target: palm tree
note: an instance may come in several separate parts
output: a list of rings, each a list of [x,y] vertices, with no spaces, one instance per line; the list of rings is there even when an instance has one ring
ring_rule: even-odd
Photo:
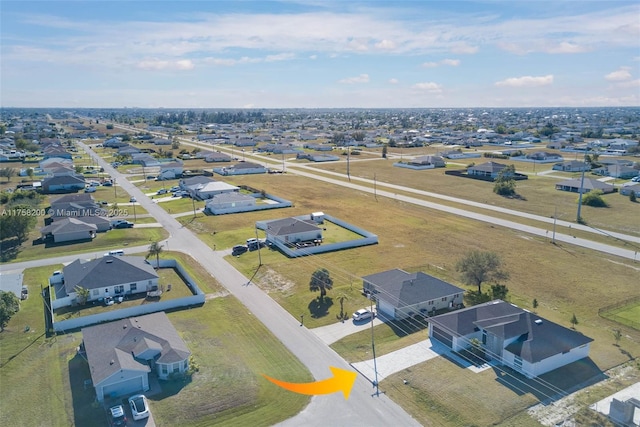
[[[163,245],[159,244],[159,242],[153,242],[149,247],[149,249],[146,258],[152,257],[155,256],[156,258],[156,264],[155,269],[159,268],[159,255],[162,253],[163,249]]]
[[[314,292],[316,291],[320,291],[320,300],[323,300],[326,295],[326,291],[332,289],[333,281],[330,277],[329,271],[324,268],[320,268],[313,273],[311,277],[310,284],[310,291]]]
[[[344,320],[347,317],[344,312],[344,307],[343,305],[345,300],[347,300],[350,298],[344,293],[340,293],[337,298],[340,304],[340,311],[339,318],[340,320]]]
[[[78,301],[80,305],[85,305],[88,300],[90,296],[90,290],[86,288],[79,285],[75,285],[75,291],[78,297]]]
[[[614,337],[616,344],[614,345],[619,346],[619,341],[621,340],[622,336],[620,329],[614,329],[613,332]]]
[[[570,321],[572,325],[572,328],[575,329],[576,327],[576,326],[579,322],[575,314],[576,313],[574,313]]]

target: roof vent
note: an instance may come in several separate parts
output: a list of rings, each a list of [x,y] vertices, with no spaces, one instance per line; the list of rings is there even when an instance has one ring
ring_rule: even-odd
[[[110,361],[110,365],[113,365],[115,363],[113,359]]]
[[[127,327],[127,325],[125,324],[123,324],[123,329],[126,329]]]
[[[540,325],[544,322],[540,319],[537,319],[533,322],[536,323],[538,325]]]

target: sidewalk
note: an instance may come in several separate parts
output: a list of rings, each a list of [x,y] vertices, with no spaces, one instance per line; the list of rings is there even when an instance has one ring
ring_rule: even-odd
[[[329,325],[312,329],[310,330],[317,335],[325,344],[329,345],[341,339],[342,338],[360,331],[366,330],[371,328],[371,321],[361,322],[356,323],[351,319],[341,322],[339,322]],[[382,324],[384,322],[376,316],[373,321],[375,326]]]

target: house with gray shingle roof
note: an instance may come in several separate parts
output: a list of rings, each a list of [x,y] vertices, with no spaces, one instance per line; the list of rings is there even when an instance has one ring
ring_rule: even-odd
[[[116,397],[146,391],[150,389],[148,374],[154,371],[160,379],[167,379],[173,374],[182,374],[189,369],[190,351],[164,312],[159,312],[120,320],[88,327],[82,329],[83,345],[97,399],[102,402],[106,397]]]
[[[293,243],[313,241],[322,239],[322,230],[314,220],[306,221],[293,217],[270,221],[266,223],[266,241],[280,241],[284,243]]]
[[[370,275],[363,277],[363,292],[375,300],[378,312],[386,317],[397,320],[412,317],[416,315],[426,315],[440,310],[457,308],[462,305],[465,290],[422,272],[409,273],[399,269],[394,269]]]
[[[574,330],[564,327],[504,301],[496,300],[490,302],[429,318],[429,337],[458,352],[471,347],[471,340],[476,339],[480,342],[486,359],[505,365],[530,378],[536,377],[584,358],[588,357],[592,339]]]
[[[64,294],[60,297],[68,297],[72,301],[76,296],[76,285],[91,290],[88,301],[92,301],[107,297],[115,297],[147,292],[158,289],[158,275],[152,266],[141,256],[107,256],[92,260],[78,259],[63,268],[64,286]]]
[[[600,190],[604,193],[610,193],[614,192],[615,188],[613,185],[602,182],[592,178],[584,178],[584,181],[580,178],[576,178],[559,182],[555,184],[557,190],[573,192],[580,193],[581,187],[583,193],[587,193],[593,190]]]
[[[98,227],[97,225],[85,222],[78,218],[64,217],[40,229],[41,239],[46,242],[51,241],[57,243],[73,241],[88,240],[95,238]]]

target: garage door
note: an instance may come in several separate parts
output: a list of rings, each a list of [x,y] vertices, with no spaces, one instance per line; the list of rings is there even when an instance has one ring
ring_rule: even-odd
[[[395,309],[391,304],[384,300],[378,299],[377,304],[377,310],[386,317],[391,319],[395,318]]]
[[[112,397],[116,397],[129,394],[132,394],[143,391],[143,381],[141,375],[124,381],[108,385],[103,388],[103,393],[105,398]]]
[[[452,335],[446,332],[440,328],[434,325],[432,331],[432,338],[436,339],[440,342],[446,345],[450,348],[452,348]]]

